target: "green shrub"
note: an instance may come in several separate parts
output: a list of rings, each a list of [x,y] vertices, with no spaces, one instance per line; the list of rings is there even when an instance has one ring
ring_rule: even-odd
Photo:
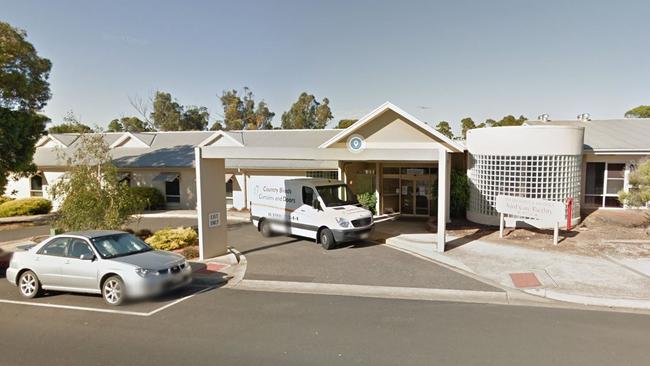
[[[146,204],[145,210],[157,210],[165,208],[165,199],[161,191],[154,187],[131,187],[131,191],[132,191],[134,195],[142,199]]]
[[[174,250],[183,248],[194,245],[198,245],[198,234],[193,229],[189,228],[180,227],[173,229],[168,228],[156,231],[153,235],[144,241],[157,250]]]
[[[48,199],[33,197],[31,198],[17,199],[8,201],[0,204],[0,217],[25,216],[30,215],[45,214],[50,212],[52,208],[52,204]]]
[[[12,198],[5,196],[0,196],[0,205],[6,202],[13,200]]]
[[[469,204],[469,181],[465,171],[452,168],[450,180],[450,216],[456,218],[465,218],[467,208]],[[436,179],[432,186],[432,215],[437,215],[438,191],[438,180]]]
[[[374,192],[367,192],[365,193],[359,194],[357,195],[357,199],[362,206],[367,209],[371,211],[374,216],[376,213],[376,208],[377,198]]]

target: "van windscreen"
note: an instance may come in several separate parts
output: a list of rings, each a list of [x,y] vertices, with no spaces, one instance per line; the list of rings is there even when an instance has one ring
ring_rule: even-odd
[[[356,197],[349,188],[347,185],[341,184],[342,185],[337,185],[317,186],[316,189],[324,203],[328,207],[359,204]]]

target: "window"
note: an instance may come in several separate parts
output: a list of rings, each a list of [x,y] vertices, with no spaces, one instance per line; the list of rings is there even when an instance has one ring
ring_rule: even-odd
[[[303,204],[307,205],[312,206],[314,197],[314,191],[312,188],[308,187],[303,187],[302,190],[302,198]]]
[[[338,180],[338,172],[336,171],[307,171],[306,174],[307,177],[329,179]]]
[[[618,192],[624,189],[625,177],[625,163],[619,163],[591,162],[587,163],[585,187],[585,204],[600,207],[623,207],[618,199]]]
[[[230,178],[226,183],[226,204],[232,206],[233,202],[233,178]]]
[[[180,203],[180,181],[177,176],[174,180],[165,182],[165,187],[166,203]]]
[[[353,205],[358,204],[356,197],[353,192],[349,189],[347,185],[340,184],[342,185],[320,186],[316,187],[317,191],[324,203],[327,207],[331,207],[347,205]]]
[[[48,255],[52,256],[63,257],[66,255],[66,251],[69,240],[69,238],[59,238],[43,246],[38,253],[39,254]]]
[[[35,175],[30,178],[30,195],[34,197],[42,197],[43,195],[43,177],[40,175]]]
[[[70,242],[67,257],[79,259],[82,255],[92,255],[94,254],[88,245],[84,240],[80,239],[74,239]]]
[[[101,237],[93,238],[92,242],[102,258],[114,258],[139,253],[146,252],[152,250],[146,243],[134,236],[129,234],[116,234]]]

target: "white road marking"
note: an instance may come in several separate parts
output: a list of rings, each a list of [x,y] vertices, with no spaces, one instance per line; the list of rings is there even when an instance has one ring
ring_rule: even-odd
[[[20,301],[0,299],[0,303],[4,303],[22,305],[41,307],[57,308],[61,309],[74,310],[86,311],[118,314],[140,316],[149,316],[149,313],[138,312],[118,310],[86,307],[75,306],[65,305],[46,303],[40,303],[24,301]]]
[[[148,317],[169,308],[193,297],[197,295],[208,291],[218,287],[219,286],[210,286],[194,293],[173,301],[160,307],[148,312],[141,312],[131,311],[112,309],[108,309],[78,306],[47,303],[41,303],[35,302],[0,299],[0,303],[4,303],[18,305],[22,305],[70,310],[74,310],[94,312],[117,314],[135,316]]]

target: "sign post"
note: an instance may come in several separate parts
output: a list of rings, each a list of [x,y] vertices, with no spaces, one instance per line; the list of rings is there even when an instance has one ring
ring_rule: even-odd
[[[502,195],[498,195],[496,199],[496,209],[500,216],[500,236],[502,239],[505,222],[505,215],[513,216],[520,219],[525,222],[537,227],[547,227],[552,226],[554,230],[554,245],[557,245],[559,237],[559,223],[565,219],[566,211],[565,205],[561,202],[530,198]]]

